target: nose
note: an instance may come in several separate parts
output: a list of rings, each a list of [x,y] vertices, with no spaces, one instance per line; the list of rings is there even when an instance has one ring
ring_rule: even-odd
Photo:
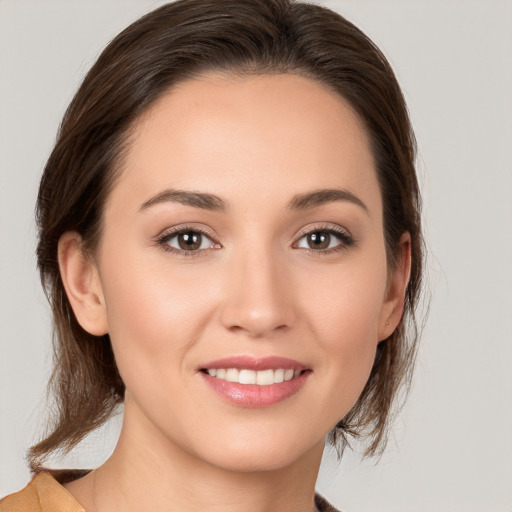
[[[269,252],[260,252],[252,254],[248,251],[232,260],[226,281],[225,296],[221,313],[221,321],[224,327],[233,332],[240,332],[252,338],[261,338],[289,329],[295,321],[295,312],[293,300],[293,285],[283,257],[280,260]]]

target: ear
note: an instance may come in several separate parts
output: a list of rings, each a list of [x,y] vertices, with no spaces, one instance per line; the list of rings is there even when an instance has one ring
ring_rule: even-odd
[[[83,249],[83,242],[81,236],[75,232],[66,232],[60,237],[58,245],[58,259],[61,278],[68,298],[78,321],[82,328],[92,335],[100,336],[108,333],[108,325],[106,311],[106,307],[97,266],[93,258],[85,253]]]
[[[409,233],[405,232],[400,238],[396,264],[394,268],[389,272],[385,298],[380,314],[378,338],[380,342],[390,336],[398,326],[403,314],[405,296],[410,277],[411,267],[411,238]]]

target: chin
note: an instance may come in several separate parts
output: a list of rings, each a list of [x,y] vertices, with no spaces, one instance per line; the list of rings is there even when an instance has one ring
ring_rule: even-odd
[[[243,473],[277,471],[298,464],[303,460],[310,457],[321,457],[324,444],[324,438],[311,443],[289,433],[285,436],[267,435],[263,437],[255,436],[254,440],[246,439],[231,439],[224,443],[220,442],[208,448],[208,452],[200,455],[207,463],[229,471]]]
[[[213,458],[211,464],[228,471],[240,473],[252,473],[273,471],[277,471],[291,466],[297,462],[297,454],[283,453],[279,450],[268,450],[266,454],[258,453],[246,453],[242,454],[238,453],[228,452],[222,456]]]

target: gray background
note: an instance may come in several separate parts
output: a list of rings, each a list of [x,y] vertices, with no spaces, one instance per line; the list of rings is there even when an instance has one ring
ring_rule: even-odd
[[[412,393],[392,432],[389,448],[378,464],[347,453],[340,465],[327,452],[317,488],[345,512],[386,511],[512,512],[512,102],[512,2],[504,0],[330,0],[323,4],[339,11],[367,32],[389,57],[406,94],[420,148],[418,167],[424,192],[426,233],[430,249],[429,282],[432,298],[429,320],[424,334]],[[78,83],[104,45],[124,26],[160,3],[154,1],[0,0],[0,496],[21,488],[30,477],[23,461],[24,452],[44,426],[44,386],[50,370],[50,339],[49,312],[35,271],[33,207],[40,173],[51,148],[60,118]],[[87,467],[101,462],[112,448],[120,421],[119,415],[104,431],[88,440],[61,465]]]

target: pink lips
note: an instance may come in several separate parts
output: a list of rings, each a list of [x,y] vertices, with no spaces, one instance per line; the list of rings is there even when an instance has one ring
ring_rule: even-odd
[[[289,369],[298,369],[302,370],[306,369],[306,366],[294,360],[287,358],[274,356],[261,358],[254,358],[250,356],[235,356],[233,357],[221,359],[210,362],[203,366],[202,369],[221,368],[231,368],[256,370],[276,369],[280,368]]]
[[[209,362],[201,368],[199,373],[205,382],[217,393],[230,402],[242,407],[253,408],[258,408],[270,406],[280,402],[294,395],[302,388],[311,372],[305,365],[291,359],[280,357],[255,358],[248,356],[237,356]],[[220,378],[210,376],[205,370],[212,369],[230,369],[228,368],[243,369],[256,371],[285,369],[301,370],[301,374],[287,381],[267,385],[243,384],[236,382],[229,382]]]

